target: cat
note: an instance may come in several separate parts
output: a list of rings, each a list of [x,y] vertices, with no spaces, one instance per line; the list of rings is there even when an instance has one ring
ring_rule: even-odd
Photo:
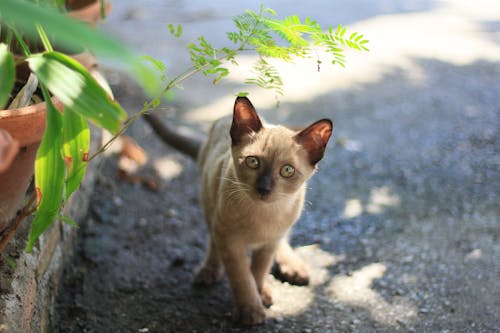
[[[161,121],[155,113],[144,114],[144,118],[164,142],[199,162],[202,181],[202,200],[211,237],[205,260],[194,273],[194,284],[211,285],[223,278],[224,264],[233,290],[235,307],[234,318],[244,324],[258,324],[265,319],[264,307],[272,304],[271,290],[264,281],[274,254],[280,277],[291,284],[304,285],[309,283],[309,272],[307,264],[294,252],[288,241],[288,230],[297,220],[301,212],[304,200],[307,180],[314,172],[317,164],[322,158],[332,130],[332,122],[327,119],[320,120],[301,131],[293,131],[280,126],[264,125],[250,101],[243,97],[238,97],[235,102],[232,117],[225,117],[214,123],[206,140],[177,131],[175,127]],[[253,250],[252,264],[248,261],[247,250]],[[225,245],[230,251],[226,253],[220,250]]]
[[[282,126],[274,126],[263,123],[249,99],[245,97],[237,97],[234,105],[233,116],[220,119],[212,125],[207,139],[199,151],[198,160],[201,176],[201,199],[209,232],[210,239],[205,259],[194,273],[194,284],[211,285],[222,279],[225,270],[232,290],[234,307],[233,316],[236,321],[246,325],[259,324],[265,320],[265,307],[272,305],[272,293],[265,280],[275,257],[285,278],[293,283],[304,284],[308,282],[309,276],[307,266],[294,252],[287,241],[287,233],[300,216],[305,198],[307,181],[315,172],[317,164],[322,158],[332,132],[332,122],[327,119],[319,120],[298,133]],[[251,261],[247,256],[251,250]]]

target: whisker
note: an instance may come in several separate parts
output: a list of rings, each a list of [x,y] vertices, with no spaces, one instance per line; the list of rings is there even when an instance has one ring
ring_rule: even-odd
[[[250,190],[251,189],[249,185],[244,183],[237,180],[226,177],[221,177],[221,179],[228,181],[230,185],[226,191],[226,196],[227,194],[225,206],[227,208],[229,204],[233,203],[237,205],[241,204],[247,197],[247,195]]]

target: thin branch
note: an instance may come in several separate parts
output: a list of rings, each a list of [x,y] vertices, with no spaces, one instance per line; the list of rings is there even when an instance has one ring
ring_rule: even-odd
[[[134,122],[141,116],[145,114],[150,111],[154,110],[153,106],[156,99],[161,98],[164,94],[177,85],[181,83],[196,74],[203,71],[210,64],[206,64],[197,68],[193,66],[184,71],[168,82],[164,89],[154,98],[146,103],[143,108],[127,120],[121,129],[106,142],[99,150],[89,157],[88,161],[90,161],[100,154],[107,150],[115,140],[127,130],[133,122]],[[246,51],[245,47],[252,36],[256,32],[257,27],[254,28],[247,38],[241,43],[239,47],[233,50],[233,51],[237,52]],[[223,61],[227,59],[228,55],[218,58],[216,57],[215,59]]]
[[[23,208],[22,210],[16,218],[14,223],[8,232],[5,236],[0,242],[0,254],[3,253],[3,252],[14,235],[18,228],[21,222],[28,216],[34,213],[36,209],[36,207],[31,207],[36,200],[36,193],[34,193],[31,197],[28,202]]]

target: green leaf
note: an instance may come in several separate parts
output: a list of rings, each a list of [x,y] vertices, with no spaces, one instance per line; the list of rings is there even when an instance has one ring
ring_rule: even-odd
[[[337,27],[336,32],[335,30],[335,35],[341,36],[340,35],[342,32],[343,28],[342,24],[339,24]]]
[[[58,214],[62,199],[64,185],[65,171],[65,165],[61,155],[63,116],[55,107],[51,101],[48,91],[44,88],[41,88],[46,102],[46,128],[38,151],[35,163],[35,186],[38,198],[38,208],[30,232],[27,248],[27,252],[31,252],[34,243],[38,238],[51,224]]]
[[[266,8],[265,7],[264,12],[268,13],[273,16],[277,16],[277,15],[276,11],[270,8]],[[239,96],[241,97],[245,97],[246,95],[244,96]]]
[[[157,75],[157,72],[139,60],[136,60],[131,66],[131,71],[136,78],[149,96],[150,97],[156,96],[163,88],[160,83],[163,76],[161,75]]]
[[[5,253],[2,253],[2,258],[5,262],[11,269],[15,269],[17,266],[16,261]]]
[[[241,97],[245,97],[249,95],[249,93],[247,92],[238,92],[236,96]]]
[[[62,215],[60,215],[59,218],[60,220],[69,225],[73,227],[77,228],[79,227],[77,223],[73,221],[70,217]]]
[[[183,29],[181,24],[178,24],[177,29],[175,33],[175,37],[179,38],[182,35]]]
[[[178,38],[181,36],[182,32],[182,25],[180,24],[178,24],[176,28],[171,22],[168,26],[169,32],[173,35]]]
[[[268,27],[275,32],[282,38],[288,42],[293,46],[303,46],[307,45],[307,41],[302,37],[302,33],[311,31],[311,27],[307,25],[301,23],[299,18],[296,16],[288,16],[285,20],[273,19],[266,19],[265,22]]]
[[[15,73],[15,67],[14,60],[12,54],[8,50],[6,44],[0,44],[0,107],[2,110],[10,96],[10,94],[14,85]]]
[[[79,51],[83,48],[87,48],[102,56],[111,57],[124,63],[130,64],[134,62],[136,58],[132,52],[120,42],[105,35],[87,25],[70,18],[46,6],[39,6],[27,1],[11,0],[0,0],[0,14],[2,23],[6,23],[21,28],[23,33],[33,37],[37,37],[36,23],[40,24],[48,35],[55,39],[60,44],[72,50]]]
[[[152,106],[153,108],[157,108],[161,103],[161,99],[160,98],[156,98],[152,100]]]
[[[112,58],[116,62],[126,65],[137,78],[141,84],[151,96],[160,90],[160,82],[157,77],[151,73],[151,69],[140,62],[135,54],[124,44],[96,30],[91,28],[86,24],[70,18],[53,9],[43,6],[38,6],[29,1],[9,0],[0,0],[0,22],[14,26],[22,31],[25,35],[37,38],[37,33],[36,24],[41,25],[46,33],[61,46],[64,46],[68,51],[81,52],[82,48],[87,49],[102,57]]]
[[[154,67],[156,69],[161,72],[163,72],[167,70],[167,68],[165,64],[161,61],[148,55],[142,55],[141,58],[142,59],[147,61],[151,63]]]
[[[46,51],[53,51],[53,48],[45,31],[41,25],[40,24],[36,24],[36,28],[43,45]]]
[[[102,0],[103,1],[100,1],[101,6],[100,7],[100,16],[103,21],[106,19],[106,1]],[[65,4],[66,0],[58,0],[61,4],[59,5],[63,6]]]
[[[90,131],[87,122],[85,118],[68,107],[64,109],[63,118],[63,144],[62,149],[63,153],[63,157],[68,169],[66,179],[66,185],[65,198],[68,199],[71,194],[79,188],[84,177],[87,166],[87,162],[90,146]]]
[[[280,75],[278,70],[267,62],[262,58],[260,58],[259,61],[254,64],[254,71],[257,76],[252,78],[245,79],[245,84],[255,85],[261,88],[266,89],[275,90],[276,94],[283,95],[283,88],[282,90],[283,83]]]
[[[175,34],[175,28],[173,24],[171,23],[169,23],[167,27],[168,27],[169,31],[172,35]]]
[[[105,91],[85,69],[78,62],[63,54],[56,52],[45,52],[47,53],[33,55],[27,58],[31,70],[34,71],[40,81],[67,107],[87,118],[98,125],[114,133],[120,129],[121,123],[126,119],[127,114],[116,101],[111,100]]]

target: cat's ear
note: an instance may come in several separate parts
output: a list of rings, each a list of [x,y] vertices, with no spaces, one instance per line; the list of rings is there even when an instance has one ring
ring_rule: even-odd
[[[238,144],[243,136],[253,132],[257,132],[261,130],[263,126],[261,121],[255,109],[248,98],[244,97],[237,97],[235,102],[233,115],[233,119],[231,128],[230,133],[233,145]]]
[[[314,165],[322,159],[326,147],[332,132],[333,123],[328,119],[323,119],[314,123],[297,134],[295,135],[294,139],[305,148],[308,153],[311,165]]]

